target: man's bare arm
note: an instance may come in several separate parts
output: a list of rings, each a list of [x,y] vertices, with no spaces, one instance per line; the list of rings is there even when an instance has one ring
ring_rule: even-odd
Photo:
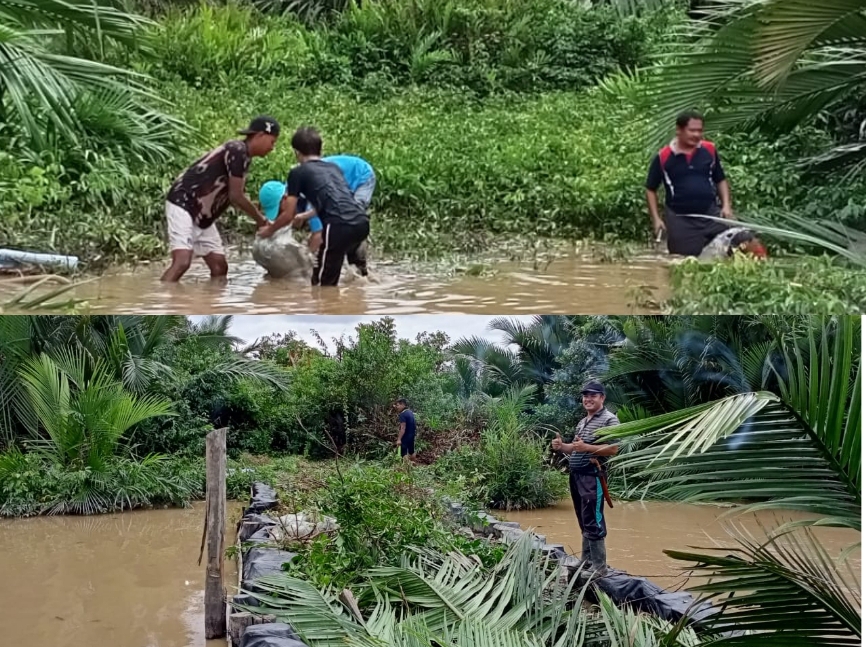
[[[244,178],[231,176],[229,179],[229,197],[230,203],[247,214],[256,222],[259,227],[266,225],[267,221],[258,209],[252,203],[248,198],[245,192],[245,182]]]
[[[657,192],[646,188],[646,196],[647,204],[651,219],[654,231],[665,228],[664,223],[660,216],[659,209],[658,196]]]

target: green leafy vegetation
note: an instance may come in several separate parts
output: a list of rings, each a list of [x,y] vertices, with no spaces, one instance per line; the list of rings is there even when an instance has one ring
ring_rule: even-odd
[[[481,251],[516,237],[596,239],[613,244],[649,242],[641,185],[655,142],[647,148],[647,132],[671,132],[671,110],[691,102],[709,112],[708,135],[718,143],[733,186],[735,210],[747,221],[774,218],[775,210],[799,214],[803,219],[866,229],[862,180],[858,174],[815,175],[796,162],[854,142],[859,104],[834,86],[827,113],[811,110],[770,130],[755,130],[751,121],[714,120],[723,102],[698,81],[664,97],[665,106],[646,107],[660,78],[679,80],[677,52],[699,37],[717,45],[730,29],[713,34],[678,2],[658,2],[631,16],[622,3],[581,4],[559,0],[474,0],[468,4],[437,0],[401,0],[395,3],[246,3],[178,5],[139,3],[149,19],[103,6],[108,26],[95,33],[90,4],[62,10],[79,17],[71,34],[40,41],[39,56],[72,56],[61,71],[72,79],[42,102],[18,102],[38,81],[8,74],[0,84],[0,102],[10,117],[0,135],[0,236],[11,246],[77,254],[90,268],[165,255],[162,201],[169,182],[196,154],[231,137],[254,113],[265,111],[278,116],[288,133],[298,124],[314,124],[323,131],[327,150],[356,152],[371,160],[379,175],[372,225],[376,247],[389,256]],[[677,283],[672,308],[677,312],[738,312],[741,292],[695,278]],[[814,294],[817,311],[860,310],[859,273],[841,264],[826,281],[841,286],[825,300]],[[250,187],[284,176],[294,157],[282,141],[272,155],[253,164]],[[777,290],[779,304],[795,298],[777,281],[788,262],[772,260],[749,283],[761,294]],[[21,9],[14,19],[17,30],[59,25],[60,5],[38,18]],[[111,92],[140,93],[115,99],[89,87],[98,65],[111,66]],[[250,237],[248,218],[230,213],[221,228],[231,240]],[[771,236],[771,255],[812,253],[781,236]],[[761,113],[784,117],[788,103],[760,103]],[[35,131],[59,134],[40,142],[27,135]],[[705,273],[689,266],[676,272],[703,277]],[[760,11],[781,11],[768,0]],[[714,65],[695,70],[711,74]]]
[[[708,265],[688,262],[672,268],[672,280],[675,296],[671,308],[679,314],[706,313],[733,314],[763,313],[818,314],[836,314],[866,311],[866,272],[825,256],[790,258],[771,263],[756,263],[740,257],[729,263]]]
[[[740,638],[747,644],[766,644],[766,622],[780,629],[789,643],[801,635],[820,644],[853,644],[861,635],[849,589],[808,527],[819,524],[860,531],[862,328],[857,316],[780,316],[594,317],[549,315],[521,325],[504,318],[493,322],[515,346],[502,353],[476,339],[451,340],[440,333],[424,332],[415,341],[397,340],[392,319],[358,325],[355,336],[336,341],[337,352],[311,347],[290,330],[244,346],[230,335],[230,318],[213,318],[197,325],[172,317],[0,317],[0,347],[4,433],[0,465],[0,514],[94,513],[161,504],[181,505],[201,496],[204,486],[202,435],[230,418],[228,494],[245,499],[254,480],[272,484],[280,494],[281,513],[306,511],[335,517],[339,528],[308,541],[283,541],[283,546],[302,556],[264,583],[266,607],[304,631],[310,645],[382,636],[378,632],[394,604],[402,610],[387,631],[419,630],[439,641],[470,634],[491,642],[526,635],[526,645],[584,626],[587,644],[609,645],[614,637],[640,636],[645,645],[711,644],[716,635],[746,624],[757,632]],[[782,507],[804,513],[803,519],[767,530],[765,538],[741,536],[721,555],[669,551],[669,555],[711,577],[697,593],[730,596],[725,610],[695,637],[608,603],[590,608],[537,557],[471,536],[446,515],[441,495],[493,508],[529,508],[547,505],[565,497],[565,478],[548,452],[551,429],[568,434],[580,412],[579,391],[588,377],[602,378],[608,389],[607,403],[624,424],[610,430],[622,439],[622,452],[610,461],[610,490],[616,498],[739,503],[731,512]],[[399,459],[393,443],[397,425],[388,403],[411,392],[422,445],[416,465]],[[346,588],[353,592],[366,627],[331,599]],[[490,615],[501,603],[512,610],[506,623]],[[307,621],[319,603],[329,604],[314,625]],[[810,609],[794,618],[780,609]],[[458,595],[484,585],[479,597]],[[829,631],[838,641],[819,642]]]

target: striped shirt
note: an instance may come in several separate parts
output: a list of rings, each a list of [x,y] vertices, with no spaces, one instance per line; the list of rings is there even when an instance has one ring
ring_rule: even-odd
[[[599,430],[605,427],[620,425],[617,415],[604,408],[592,417],[587,416],[578,423],[573,441],[579,439],[588,444],[596,444],[598,440],[597,435]],[[593,473],[596,469],[590,461],[591,458],[596,458],[603,467],[609,457],[595,456],[585,452],[573,452],[569,459],[569,467],[572,472]],[[602,444],[616,444],[616,439],[611,438],[605,440]]]

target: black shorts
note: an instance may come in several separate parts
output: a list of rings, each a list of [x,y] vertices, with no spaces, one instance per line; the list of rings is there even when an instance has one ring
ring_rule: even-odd
[[[667,231],[667,244],[669,253],[686,256],[699,256],[706,245],[710,243],[715,237],[729,228],[728,224],[710,220],[680,215],[665,206],[664,219]],[[706,210],[709,216],[719,217],[721,212],[717,204]]]
[[[408,437],[404,435],[401,441],[401,457],[408,455],[415,455],[415,436]]]

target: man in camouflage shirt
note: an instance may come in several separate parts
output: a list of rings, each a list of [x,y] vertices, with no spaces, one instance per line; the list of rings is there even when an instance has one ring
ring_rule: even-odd
[[[246,136],[244,140],[230,140],[198,159],[175,180],[168,193],[165,207],[169,244],[173,261],[162,277],[162,281],[177,282],[189,268],[194,255],[202,257],[210,269],[212,278],[221,279],[227,275],[228,266],[221,238],[215,222],[231,205],[245,212],[261,227],[267,226],[267,220],[248,198],[245,192],[246,178],[252,157],[264,157],[273,150],[280,131],[279,123],[271,117],[259,116],[252,120],[248,127],[238,133]]]
[[[589,566],[596,571],[603,571],[606,566],[605,538],[607,531],[604,515],[604,497],[599,470],[594,463],[594,458],[603,470],[609,457],[615,455],[619,448],[618,444],[596,444],[598,432],[604,428],[620,424],[617,416],[604,407],[605,387],[599,381],[589,381],[581,391],[583,405],[588,415],[578,423],[573,441],[565,444],[558,433],[552,443],[552,448],[569,455],[569,474],[570,491],[583,538],[581,556],[584,567]]]

